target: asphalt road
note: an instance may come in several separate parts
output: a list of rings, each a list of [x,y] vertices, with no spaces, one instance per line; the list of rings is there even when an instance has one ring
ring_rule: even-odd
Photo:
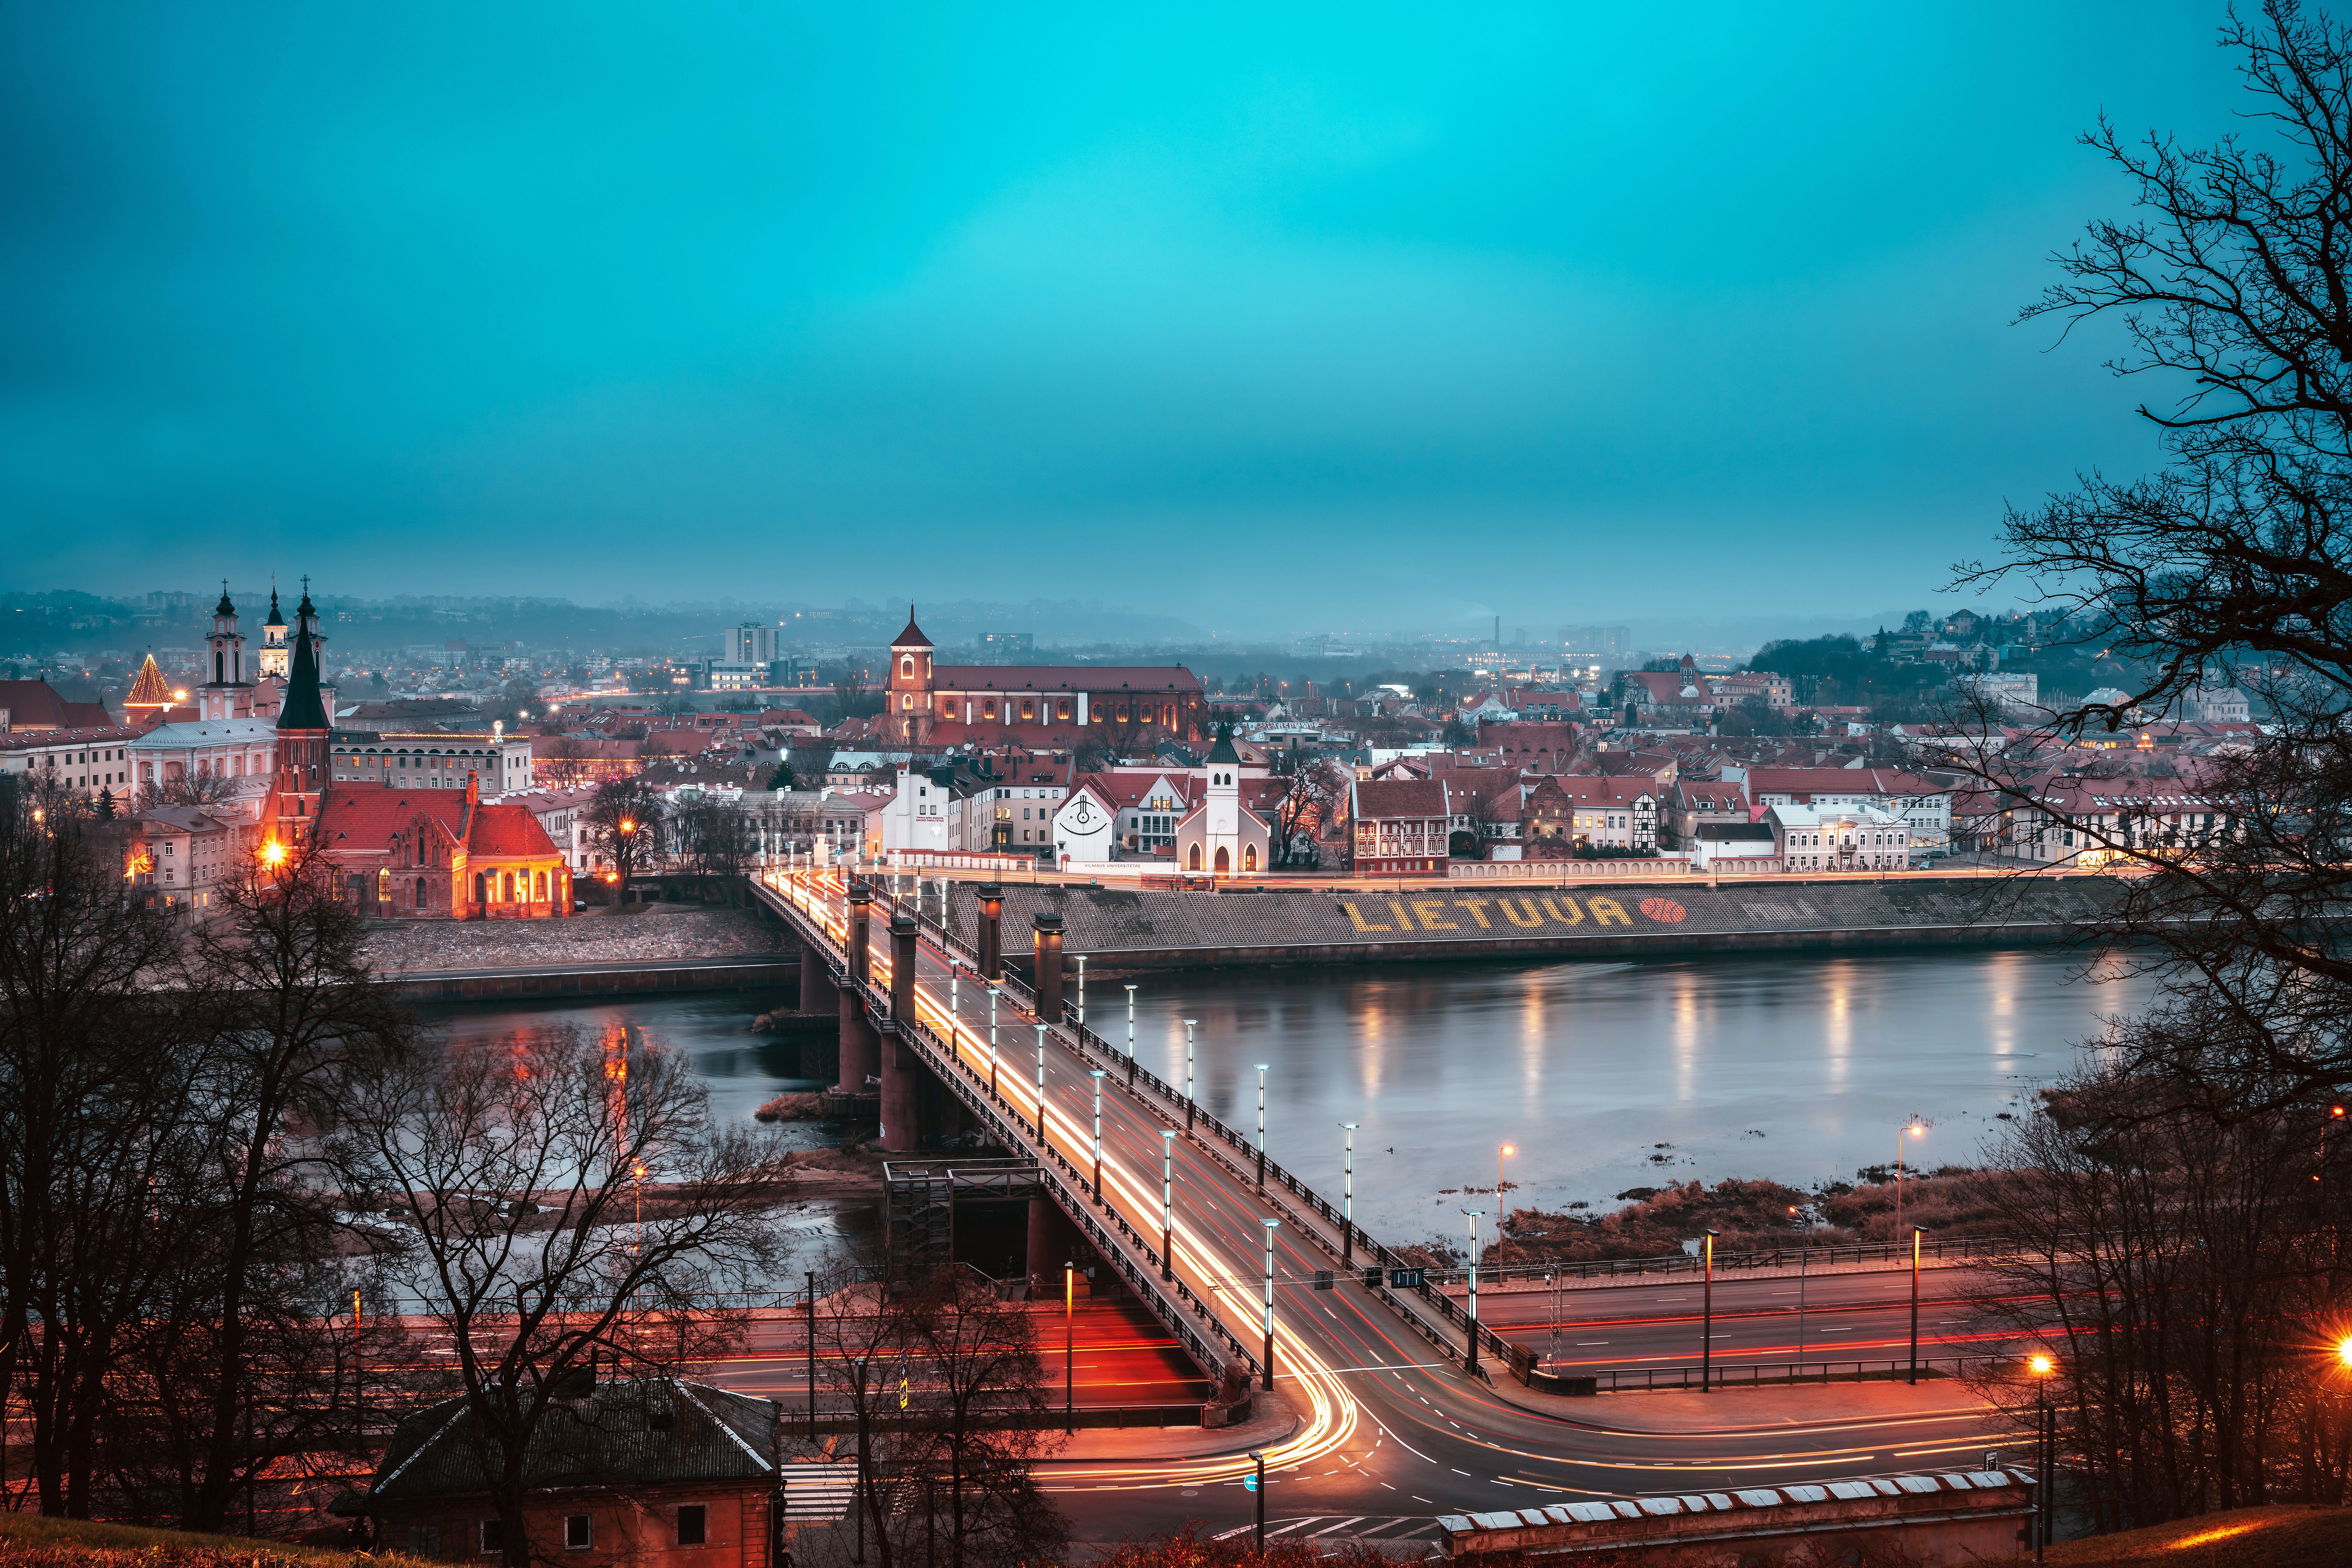
[[[1956,1393],[1949,1410],[1894,1417],[1763,1424],[1696,1432],[1645,1432],[1619,1418],[1623,1401],[1601,1402],[1589,1418],[1568,1419],[1515,1407],[1484,1379],[1469,1377],[1357,1282],[1318,1292],[1311,1280],[1334,1261],[1287,1222],[1273,1229],[1277,1378],[1302,1416],[1297,1433],[1270,1451],[1269,1513],[1286,1517],[1390,1518],[1530,1506],[1589,1497],[1675,1492],[1950,1468],[1987,1446],[1986,1417]],[[1269,1211],[1198,1139],[1175,1140],[1174,1203],[1178,1272],[1245,1344],[1259,1342]],[[1049,1480],[1083,1539],[1103,1540],[1162,1529],[1193,1519],[1246,1521],[1249,1500],[1239,1486],[1249,1461],[1239,1458],[1056,1465]],[[1183,1127],[1181,1110],[1130,1095],[1114,1074],[1102,1100],[1106,1197],[1138,1231],[1156,1237],[1160,1229],[1162,1130]],[[1045,1098],[1052,1144],[1076,1165],[1090,1163],[1094,1064],[1059,1044],[1046,1051]],[[1036,1121],[1034,1027],[1003,1006],[1001,1088],[1014,1120]],[[948,1030],[946,956],[926,946],[920,953],[919,1009],[943,1034]],[[1869,1306],[1841,1326],[1840,1343],[1885,1340],[1889,1308]],[[974,1036],[968,1011],[956,1038],[963,1059],[987,1076],[985,1026]],[[1662,1355],[1686,1329],[1670,1321],[1638,1327],[1646,1351]],[[877,900],[873,945],[878,986],[887,965],[886,900]],[[1760,1321],[1747,1331],[1752,1352],[1770,1338]],[[833,885],[828,923],[839,930],[838,882]]]

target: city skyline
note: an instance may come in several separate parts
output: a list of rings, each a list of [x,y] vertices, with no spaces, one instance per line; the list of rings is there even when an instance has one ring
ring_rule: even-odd
[[[9,12],[1,271],[12,289],[0,476],[18,517],[7,587],[98,586],[130,556],[174,586],[288,560],[385,592],[525,591],[597,603],[631,591],[658,601],[763,578],[798,597],[1095,597],[1244,637],[1374,623],[1453,635],[1565,620],[1737,617],[1762,599],[1845,620],[1912,601],[1990,541],[2004,500],[2028,501],[2091,464],[2137,473],[2155,455],[2089,342],[2003,324],[2050,279],[2047,254],[2128,196],[2071,138],[2098,113],[2205,134],[2235,81],[2200,8],[2126,33],[2108,12],[1813,16],[1801,30],[1723,11],[1685,25],[1500,12],[1475,30],[1299,15],[1269,26],[1014,17],[931,26],[752,11],[671,13],[656,34],[612,11],[366,18],[252,9],[199,23],[157,9],[126,28],[71,12]]]

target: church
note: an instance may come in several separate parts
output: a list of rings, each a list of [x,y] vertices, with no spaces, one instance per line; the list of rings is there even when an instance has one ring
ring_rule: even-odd
[[[1201,679],[1181,665],[1143,667],[940,665],[934,661],[935,647],[919,628],[910,605],[908,624],[891,645],[885,723],[891,741],[910,746],[1012,745],[1036,750],[1068,750],[1093,744],[1119,752],[1148,752],[1162,739],[1181,741],[1203,734],[1206,708]]]

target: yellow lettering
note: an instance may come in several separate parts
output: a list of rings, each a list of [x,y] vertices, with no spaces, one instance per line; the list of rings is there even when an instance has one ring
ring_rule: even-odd
[[[1411,916],[1402,903],[1391,900],[1389,905],[1398,924],[1399,931],[1410,931],[1415,928]]]
[[[1502,899],[1496,901],[1506,917],[1516,926],[1529,929],[1539,927],[1542,922],[1542,917],[1533,899],[1526,899],[1518,901],[1524,908],[1524,914],[1515,907],[1512,899]]]
[[[1618,902],[1612,899],[1597,897],[1590,900],[1596,926],[1606,926],[1613,919],[1616,923],[1631,926],[1634,923]]]
[[[1455,900],[1456,906],[1470,910],[1481,929],[1491,929],[1491,922],[1484,912],[1486,905],[1492,900],[1480,899],[1475,900]]]
[[[1362,933],[1391,931],[1392,928],[1384,922],[1367,922],[1356,905],[1346,902],[1342,905],[1358,932]]]
[[[1441,910],[1444,907],[1443,901],[1433,900],[1412,900],[1412,907],[1423,928],[1429,930],[1453,930],[1461,929],[1453,922],[1441,921],[1434,918],[1431,911]]]
[[[1573,899],[1562,895],[1558,903],[1565,906],[1565,914],[1560,908],[1556,907],[1552,899],[1547,898],[1541,900],[1544,910],[1550,919],[1559,923],[1573,926],[1581,923],[1584,918],[1583,912]]]

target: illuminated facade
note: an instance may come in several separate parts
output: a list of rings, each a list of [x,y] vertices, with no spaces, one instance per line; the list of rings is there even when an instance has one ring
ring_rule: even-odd
[[[1206,708],[1202,682],[1184,666],[1107,667],[1093,666],[937,665],[934,646],[919,627],[910,606],[910,621],[891,646],[886,710],[887,733],[894,742],[915,745],[1009,744],[1052,751],[1095,744],[1118,752],[1148,751],[1162,739],[1184,740],[1202,734]]]

